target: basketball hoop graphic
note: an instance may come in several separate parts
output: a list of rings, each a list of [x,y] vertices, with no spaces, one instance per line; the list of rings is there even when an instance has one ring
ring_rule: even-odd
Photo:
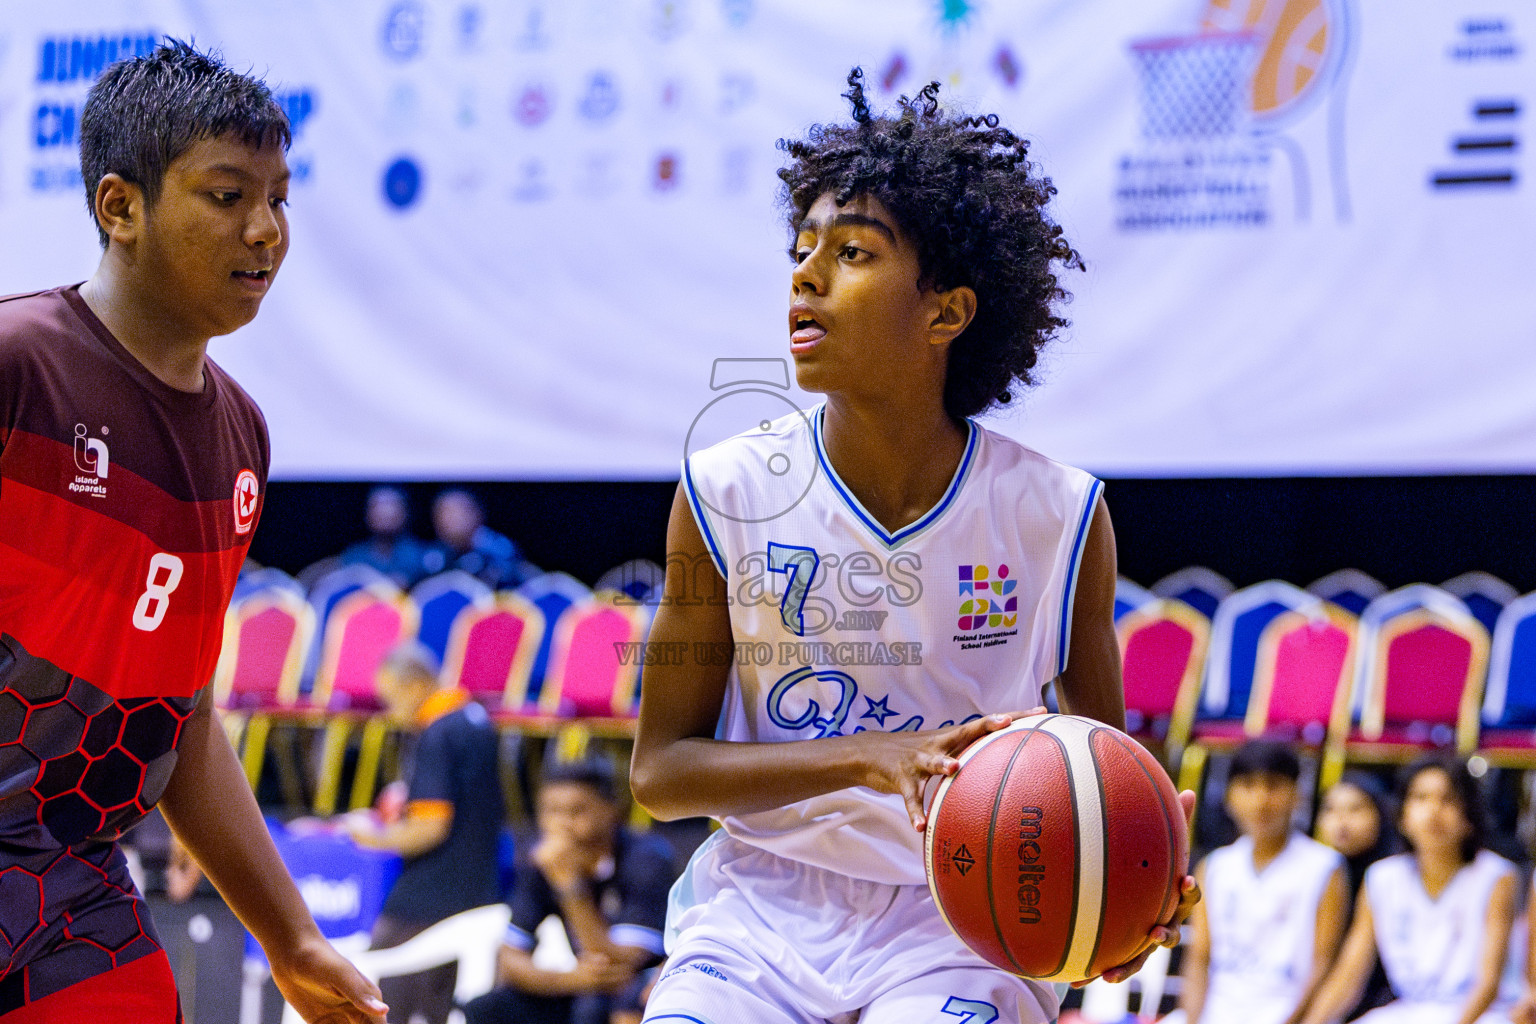
[[[1338,219],[1348,219],[1349,203],[1344,169],[1342,79],[1348,60],[1351,33],[1350,0],[1209,0],[1197,33],[1136,40],[1128,48],[1138,74],[1141,148],[1122,158],[1117,189],[1118,223],[1122,230],[1264,226],[1272,221],[1269,183],[1275,166],[1288,173],[1296,221],[1310,218],[1313,163],[1326,167]],[[1307,116],[1326,97],[1326,118]]]

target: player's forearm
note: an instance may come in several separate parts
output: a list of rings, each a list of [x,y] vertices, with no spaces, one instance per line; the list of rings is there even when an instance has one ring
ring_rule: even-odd
[[[395,852],[406,858],[418,857],[441,845],[446,839],[451,829],[451,819],[407,817],[375,832],[356,831],[351,834],[358,846]]]
[[[1491,982],[1485,979],[1480,981],[1479,985],[1475,987],[1467,1003],[1458,1017],[1457,1024],[1474,1024],[1491,1006],[1498,993],[1499,978],[1495,977]]]
[[[610,937],[611,924],[596,905],[590,884],[584,882],[557,893],[565,923],[576,946],[584,951],[600,953],[619,963],[626,963],[637,968],[651,958],[649,951],[636,947],[617,944]]]
[[[1184,1010],[1187,1024],[1198,1024],[1202,1013],[1208,985],[1208,964],[1203,958],[1187,957],[1181,969],[1181,985],[1179,1003],[1180,1008]]]
[[[872,759],[867,752],[870,737],[884,734],[866,733],[851,736],[769,743],[732,742],[692,737],[678,739],[655,749],[636,744],[630,779],[635,798],[655,819],[670,820],[693,816],[723,817],[772,809],[865,783],[869,782]]]
[[[258,807],[229,743],[213,712],[211,696],[205,693],[193,715],[186,721],[178,747],[178,763],[158,805],[174,832],[238,917],[269,953],[296,948],[302,943],[320,940],[320,933],[273,844]]]
[[[498,982],[530,995],[545,997],[561,997],[579,995],[591,990],[578,973],[570,971],[553,971],[536,966],[528,952],[503,946],[498,953]]]

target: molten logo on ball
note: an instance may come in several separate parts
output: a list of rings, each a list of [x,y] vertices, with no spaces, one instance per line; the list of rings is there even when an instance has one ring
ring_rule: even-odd
[[[1039,807],[1027,806],[1021,810],[1018,836],[1020,840],[1017,850],[1019,863],[1017,872],[1018,880],[1017,898],[1019,924],[1036,924],[1042,919],[1038,906],[1040,899],[1040,887],[1045,877],[1044,867],[1041,863],[1041,848],[1039,842],[1043,812]]]

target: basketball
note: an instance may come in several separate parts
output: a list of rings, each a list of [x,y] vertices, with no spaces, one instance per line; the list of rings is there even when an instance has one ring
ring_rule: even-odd
[[[959,770],[939,784],[930,807],[925,843],[926,876],[935,901],[948,926],[973,951],[1000,969],[1031,978],[1065,982],[1085,980],[1132,959],[1146,947],[1150,931],[1173,914],[1188,867],[1189,834],[1174,786],[1160,764],[1134,739],[1102,723],[1067,714],[1027,718],[978,740],[961,754]]]

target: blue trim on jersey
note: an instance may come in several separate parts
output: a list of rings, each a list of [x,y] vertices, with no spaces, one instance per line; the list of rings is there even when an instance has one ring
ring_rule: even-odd
[[[536,946],[536,937],[514,925],[509,925],[503,939],[503,944],[530,953]]]
[[[936,522],[954,501],[964,483],[973,462],[980,437],[980,431],[974,422],[967,419],[968,438],[962,457],[948,488],[939,502],[925,516],[891,534],[864,509],[856,497],[845,486],[833,468],[824,446],[822,431],[825,408],[823,404],[812,419],[812,427],[818,459],[834,489],[857,518],[888,548],[898,547]]]
[[[729,579],[724,559],[707,521],[702,502],[697,496],[691,473],[691,461],[685,458],[683,465],[685,490],[691,510],[698,525],[717,569],[723,578]]]
[[[608,937],[616,945],[641,948],[658,956],[665,956],[663,934],[660,930],[630,923],[620,923],[610,927]]]
[[[1069,651],[1071,617],[1081,558],[1085,547],[1086,538],[1096,506],[1098,497],[1103,487],[1102,481],[1095,479],[1091,485],[1086,499],[1083,513],[1074,539],[1067,578],[1065,582],[1059,632],[1057,675],[1065,671]]]

